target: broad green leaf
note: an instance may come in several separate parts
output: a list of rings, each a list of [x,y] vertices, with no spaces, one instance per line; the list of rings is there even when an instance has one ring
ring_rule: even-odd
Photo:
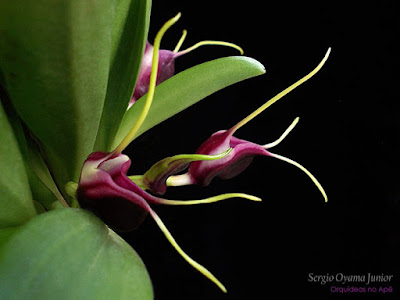
[[[18,144],[11,126],[0,102],[0,189],[0,228],[12,227],[23,223],[36,215],[28,180],[23,160]]]
[[[116,299],[143,300],[154,299],[150,280],[146,269],[140,258],[134,250],[116,234],[107,227],[96,217],[90,213],[81,209],[59,209],[39,215],[23,226],[8,239],[7,243],[0,248],[0,299],[64,300],[75,299]]]
[[[136,137],[158,124],[203,99],[213,93],[237,82],[266,73],[265,72],[264,66],[257,61],[251,58],[240,56],[222,58],[207,62],[188,69],[170,78],[156,87],[155,96],[147,118],[136,135]],[[118,132],[112,145],[109,150],[115,148],[127,134],[139,116],[145,101],[146,95],[143,95],[125,114]]]
[[[60,186],[71,180],[77,181],[82,163],[93,148],[99,124],[106,92],[110,63],[112,28],[115,2],[107,0],[88,1],[74,0],[26,0],[22,1],[4,0],[0,2],[0,67],[3,75],[6,92],[18,113],[36,137],[42,142],[53,172]]]
[[[40,150],[38,146],[32,139],[26,131],[21,128],[22,130],[20,141],[20,147],[23,156],[32,193],[33,199],[49,210],[63,205],[61,203],[67,204],[63,196],[60,192],[49,170],[40,153]]]
[[[6,244],[9,239],[15,234],[20,227],[21,226],[15,226],[17,227],[12,227],[1,229],[0,230],[0,250],[2,246]],[[1,285],[0,283],[0,287],[1,289]]]
[[[37,202],[47,210],[50,210],[63,207],[59,199],[65,203],[64,201],[66,201],[60,193],[55,185],[55,183],[51,181],[51,177],[45,177],[44,180],[41,179],[31,166],[26,166],[29,182],[31,188],[33,200]],[[43,170],[39,170],[40,172],[44,171],[48,172],[48,170],[44,169]]]
[[[42,211],[44,206],[48,210],[58,207],[62,207],[62,203],[66,203],[62,195],[59,191],[48,168],[41,155],[39,146],[38,146],[37,141],[34,141],[28,129],[22,124],[20,119],[11,105],[5,105],[6,112],[18,143],[23,160],[31,191],[35,206],[37,211]],[[10,104],[7,100],[4,102]],[[40,206],[36,205],[40,202]]]
[[[139,70],[148,32],[149,25],[151,0],[118,0],[117,3],[113,29],[112,42],[111,64],[106,96],[104,107],[96,143],[96,150],[105,150],[112,140],[116,133],[120,124],[122,118],[128,106],[129,101],[132,96],[135,84]]]

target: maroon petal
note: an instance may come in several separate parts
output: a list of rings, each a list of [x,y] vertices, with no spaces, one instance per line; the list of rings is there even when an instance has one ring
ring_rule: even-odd
[[[151,70],[152,66],[153,50],[153,46],[148,42],[147,42],[144,54],[142,58],[141,66],[139,72],[133,95],[130,102],[130,106],[134,104],[137,100],[147,93],[149,87]],[[159,60],[157,78],[156,85],[161,83],[174,75],[175,69],[175,60],[179,55],[175,52],[163,49],[159,51]]]
[[[214,134],[202,144],[196,152],[198,154],[206,154],[208,155],[223,152],[230,148],[233,148],[232,152],[225,157],[214,161],[200,161],[191,163],[188,173],[196,184],[206,186],[210,184],[212,180],[216,177],[223,179],[229,179],[235,177],[246,169],[252,161],[254,156],[259,155],[269,156],[270,154],[261,146],[232,136],[232,132],[230,131],[220,131]]]
[[[126,174],[131,163],[130,159],[126,156],[121,154],[116,157],[110,158],[110,154],[97,152],[90,155],[83,166],[77,193],[78,200],[82,208],[90,209],[102,218],[106,224],[115,229],[121,231],[127,231],[135,229],[141,224],[150,209],[148,202],[153,203],[157,203],[157,198],[140,189],[137,185],[127,178]]]

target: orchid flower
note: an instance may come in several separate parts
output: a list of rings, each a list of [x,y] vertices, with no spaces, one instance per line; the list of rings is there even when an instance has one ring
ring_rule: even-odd
[[[156,81],[156,86],[174,75],[175,69],[175,59],[201,46],[208,45],[216,45],[232,47],[238,50],[242,55],[243,53],[242,48],[232,43],[220,41],[207,40],[199,42],[192,46],[184,50],[180,50],[181,47],[187,35],[187,31],[185,29],[178,43],[173,51],[164,49],[158,50],[159,57],[157,78]],[[146,94],[149,88],[151,69],[152,71],[152,60],[154,49],[154,47],[147,41],[140,68],[137,80],[133,94],[129,104],[128,109],[141,97]]]
[[[327,196],[322,186],[312,174],[304,167],[295,161],[280,155],[268,151],[279,144],[291,131],[298,124],[299,118],[296,118],[283,134],[274,142],[263,145],[259,145],[233,136],[237,130],[246,124],[284,96],[309,79],[320,70],[328,58],[330,53],[330,47],[325,56],[316,68],[307,75],[278,94],[230,129],[216,132],[200,146],[192,157],[196,155],[206,155],[211,156],[233,149],[228,154],[219,159],[192,159],[188,172],[180,175],[174,175],[185,169],[189,164],[184,161],[178,156],[168,159],[169,167],[165,166],[166,161],[164,160],[156,164],[147,172],[141,176],[134,176],[130,178],[136,182],[139,182],[143,187],[154,193],[163,194],[166,190],[168,186],[181,186],[194,184],[204,186],[208,186],[215,177],[223,179],[230,179],[242,173],[251,163],[254,157],[258,155],[273,157],[294,165],[308,175],[318,188],[327,202]],[[163,165],[162,169],[159,165]]]

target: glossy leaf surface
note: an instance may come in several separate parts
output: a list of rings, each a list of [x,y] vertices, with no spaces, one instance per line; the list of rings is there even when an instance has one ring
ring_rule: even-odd
[[[24,163],[17,141],[1,104],[0,102],[0,178],[0,228],[4,228],[19,225],[36,215],[28,180],[24,165]]]
[[[37,138],[42,142],[49,161],[59,184],[63,185],[69,180],[77,180],[82,163],[88,154],[92,151],[101,116],[106,91],[110,65],[112,26],[115,2],[107,0],[90,1],[70,0],[27,0],[21,1],[5,0],[0,2],[0,66],[4,79],[5,90],[20,116]]]
[[[38,299],[42,300],[51,299],[120,299],[141,300],[154,299],[150,280],[144,265],[134,250],[116,234],[105,226],[99,219],[90,213],[81,209],[59,209],[39,215],[20,228],[12,235],[7,237],[7,242],[0,247],[0,299]]]
[[[201,64],[181,72],[162,83],[156,87],[155,96],[151,107],[148,116],[136,135],[136,137],[158,124],[187,108],[215,92],[240,81],[266,73],[265,72],[264,66],[257,61],[251,58],[240,56],[228,57],[218,59]],[[120,127],[113,144],[110,150],[117,146],[126,135],[140,115],[147,95],[143,95],[125,114]]]
[[[151,1],[147,0],[118,0],[116,5],[114,22],[112,36],[112,46],[110,71],[105,102],[104,107],[96,143],[96,151],[105,150],[117,131],[132,95],[139,70],[148,32],[150,15]]]

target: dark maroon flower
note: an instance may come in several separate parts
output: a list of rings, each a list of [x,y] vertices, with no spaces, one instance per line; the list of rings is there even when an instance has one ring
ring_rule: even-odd
[[[127,176],[131,161],[128,156],[121,154],[95,152],[88,157],[83,166],[76,194],[79,202],[82,208],[86,208],[93,211],[111,227],[120,231],[128,231],[136,229],[142,222],[148,213],[154,213],[150,205],[155,204],[180,205],[190,205],[195,204],[210,203],[230,198],[239,197],[260,202],[260,198],[240,193],[225,194],[200,200],[169,200],[160,198],[152,195],[142,189]]]
[[[141,66],[139,72],[133,95],[130,101],[129,108],[141,97],[147,93],[149,85],[152,63],[153,50],[153,46],[147,41],[144,54],[142,58]],[[167,50],[159,50],[159,57],[158,72],[156,84],[158,85],[167,79],[173,76],[175,71],[175,59],[182,54]]]
[[[277,154],[272,153],[266,150],[279,144],[294,127],[298,121],[298,117],[277,141],[263,146],[245,140],[239,139],[233,136],[237,130],[246,124],[284,96],[309,79],[320,70],[330,54],[330,47],[324,58],[316,68],[307,75],[278,94],[230,129],[221,131],[215,133],[209,138],[197,149],[196,154],[213,155],[226,151],[230,148],[234,149],[230,153],[221,159],[210,161],[196,161],[191,163],[188,172],[184,174],[172,176],[167,179],[166,184],[170,186],[178,186],[191,184],[195,184],[205,186],[209,185],[214,178],[228,179],[237,176],[249,166],[256,155],[269,156],[285,161],[297,167],[307,174],[316,185],[321,192],[327,202],[327,196],[321,185],[317,180],[308,170],[298,163],[290,159]]]
[[[88,157],[83,166],[78,188],[77,195],[81,207],[89,209],[93,211],[97,214],[111,227],[120,231],[127,231],[135,229],[140,225],[150,209],[149,203],[157,203],[157,199],[144,191],[127,178],[126,174],[130,166],[131,162],[128,156],[121,154],[113,157],[112,154],[107,153],[95,152]]]
[[[157,85],[163,82],[173,76],[175,72],[175,59],[203,45],[220,45],[232,47],[238,49],[243,55],[243,50],[235,44],[218,41],[202,41],[185,50],[179,51],[180,48],[186,36],[186,30],[185,30],[176,48],[172,51],[164,49],[159,50],[159,55],[158,70],[156,84]],[[138,76],[133,95],[130,101],[128,109],[141,97],[147,93],[150,81],[150,77],[152,66],[153,47],[147,40]]]
[[[199,161],[191,163],[188,174],[192,179],[193,183],[199,185],[206,186],[210,184],[213,178],[218,177],[222,179],[229,179],[238,175],[242,172],[249,166],[256,155],[271,156],[271,154],[262,146],[234,137],[231,129],[227,131],[220,131],[214,134],[201,145],[196,152],[196,154],[206,154],[211,155],[217,152],[232,148],[233,150],[226,157],[213,161]]]

